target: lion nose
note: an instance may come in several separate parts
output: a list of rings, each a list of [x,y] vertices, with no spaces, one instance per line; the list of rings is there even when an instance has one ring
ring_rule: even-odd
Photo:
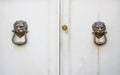
[[[20,28],[21,27],[16,28],[19,30]]]
[[[103,29],[100,28],[97,30],[101,31]]]

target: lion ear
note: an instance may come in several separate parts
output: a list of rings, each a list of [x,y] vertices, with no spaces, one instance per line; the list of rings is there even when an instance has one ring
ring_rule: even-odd
[[[18,21],[17,20],[14,24],[14,29],[16,25],[17,25]]]
[[[104,27],[104,30],[106,30],[106,26],[104,22],[102,22]]]
[[[95,27],[96,23],[95,22],[92,26],[93,31],[95,31]]]
[[[28,27],[28,26],[26,22],[24,20],[23,24],[25,25],[26,31]]]

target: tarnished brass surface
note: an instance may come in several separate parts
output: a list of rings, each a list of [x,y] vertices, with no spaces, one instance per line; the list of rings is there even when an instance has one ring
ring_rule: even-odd
[[[98,45],[104,45],[107,41],[106,35],[107,31],[106,33],[106,27],[104,23],[105,22],[95,22],[92,26],[94,38],[94,43]],[[104,40],[103,42],[97,41],[97,39],[100,40],[103,36]]]
[[[14,24],[14,30],[11,31],[14,32],[12,39],[12,42],[17,45],[23,45],[27,43],[27,34],[28,30],[27,32],[28,27],[27,23],[25,21],[21,20],[20,21],[16,21]],[[24,38],[24,42],[16,42],[15,37],[15,36],[19,38],[25,37]]]
[[[67,31],[68,30],[68,26],[67,25],[63,25],[62,28],[63,31]]]

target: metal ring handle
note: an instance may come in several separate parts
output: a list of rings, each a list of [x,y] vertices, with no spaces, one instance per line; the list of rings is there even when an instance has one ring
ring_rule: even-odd
[[[102,42],[97,42],[96,40],[97,38],[94,34],[94,42],[95,44],[100,46],[101,45],[107,44],[106,43],[107,41],[106,34],[102,37],[104,37],[104,41]]]
[[[16,42],[15,39],[16,34],[14,32],[13,38],[12,36],[12,41],[15,45],[19,45],[19,46],[23,45],[27,43],[27,37],[25,33],[24,40],[25,38],[24,42]]]

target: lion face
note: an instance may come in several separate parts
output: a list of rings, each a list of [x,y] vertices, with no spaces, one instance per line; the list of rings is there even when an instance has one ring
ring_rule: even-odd
[[[98,39],[99,39],[104,35],[106,31],[106,27],[104,23],[102,22],[95,22],[92,26],[92,28],[94,32],[93,32]]]
[[[14,30],[16,35],[21,38],[23,36],[24,36],[27,30],[27,23],[24,21],[16,21],[14,25]]]

